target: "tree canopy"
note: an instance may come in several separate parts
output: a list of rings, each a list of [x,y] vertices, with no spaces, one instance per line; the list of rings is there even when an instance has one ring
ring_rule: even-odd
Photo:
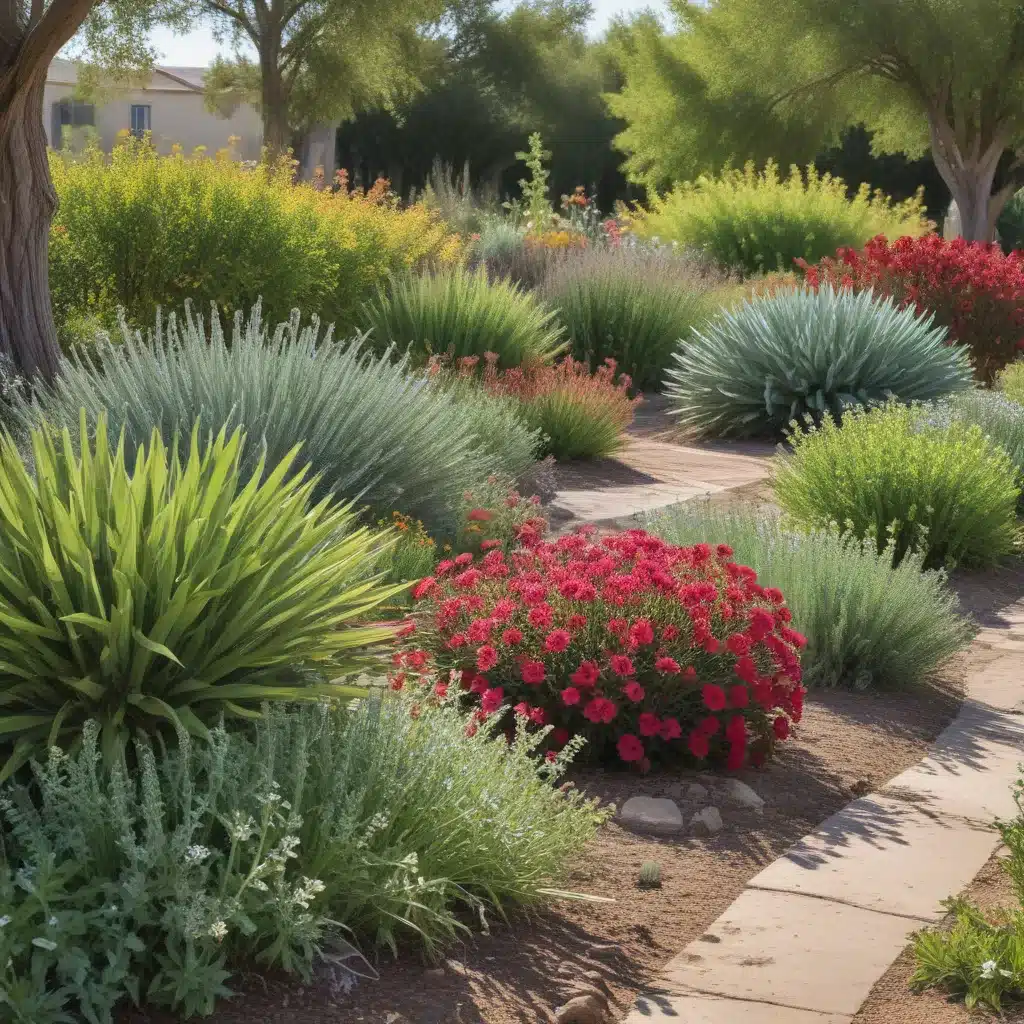
[[[616,52],[626,83],[621,93],[609,97],[610,109],[628,123],[618,138],[631,176],[653,186],[744,159],[806,160],[851,124],[863,123],[871,130],[875,151],[918,155],[928,150],[959,208],[965,236],[991,239],[1001,207],[1024,180],[1024,7],[1018,0],[845,0],[672,0],[675,28],[667,34],[651,19],[641,19],[616,31]]]

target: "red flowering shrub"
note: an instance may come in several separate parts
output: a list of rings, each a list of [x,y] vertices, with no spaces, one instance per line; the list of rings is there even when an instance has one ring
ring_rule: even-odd
[[[882,235],[872,240],[861,250],[839,248],[836,256],[811,265],[800,259],[795,261],[811,288],[827,283],[836,288],[871,289],[891,296],[903,305],[913,304],[919,313],[934,313],[936,322],[948,328],[951,339],[970,347],[978,379],[988,383],[1024,349],[1024,252],[1003,253],[998,245],[956,239],[948,242],[934,234],[917,238],[903,237],[889,244]]]
[[[547,531],[548,523],[540,511],[541,500],[537,495],[526,497],[493,475],[483,484],[463,494],[462,525],[455,541],[455,551],[482,554],[497,548],[509,550],[522,536],[539,541]]]
[[[415,590],[414,629],[395,658],[391,687],[422,686],[439,693],[457,684],[475,701],[474,719],[483,720],[507,703],[537,726],[552,725],[551,741],[558,748],[574,734],[584,734],[595,754],[643,764],[656,755],[687,754],[699,761],[723,762],[730,769],[763,762],[801,714],[804,692],[798,651],[806,640],[788,626],[791,617],[780,591],[760,586],[752,569],[733,563],[728,546],[675,547],[638,529],[593,541],[586,529],[548,544],[526,535],[525,546],[507,557],[497,548],[475,562],[467,555],[444,561]]]

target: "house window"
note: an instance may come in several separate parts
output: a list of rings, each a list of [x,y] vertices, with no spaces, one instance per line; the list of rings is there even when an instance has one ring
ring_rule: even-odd
[[[95,110],[92,104],[72,99],[64,99],[53,104],[51,142],[55,147],[62,145],[64,129],[85,126],[95,126]]]
[[[151,130],[151,105],[131,105],[131,131],[134,136],[138,138],[142,137],[144,133]]]

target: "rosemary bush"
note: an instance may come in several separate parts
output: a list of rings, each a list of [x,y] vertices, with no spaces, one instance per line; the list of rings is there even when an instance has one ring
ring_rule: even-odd
[[[681,426],[714,436],[779,435],[793,419],[843,416],[847,409],[881,403],[893,396],[905,402],[924,401],[971,388],[974,379],[966,347],[946,345],[946,332],[910,309],[899,310],[890,299],[823,286],[820,290],[782,289],[755,298],[695,329],[691,340],[680,345],[673,368],[668,371],[666,389]]]
[[[795,428],[790,437],[793,453],[776,458],[774,481],[775,497],[793,525],[804,531],[836,526],[875,544],[879,553],[890,547],[896,563],[912,551],[922,552],[924,567],[992,565],[1013,550],[1015,538],[1015,508],[1021,490],[1019,477],[1008,455],[986,437],[980,427],[953,421],[947,428],[928,423],[926,410],[889,403],[881,409],[849,412],[841,427],[828,417],[819,428]]]
[[[352,939],[366,949],[417,940],[429,951],[465,929],[466,908],[476,915],[544,900],[605,815],[572,790],[563,793],[555,784],[572,751],[550,766],[533,756],[540,738],[520,734],[510,747],[502,734],[466,734],[466,720],[451,707],[428,709],[414,719],[405,703],[373,699],[354,712],[327,706],[269,710],[250,734],[213,729],[209,743],[190,745],[185,735],[176,750],[160,753],[139,741],[133,771],[120,759],[108,772],[101,764],[96,726],[85,727],[81,749],[71,757],[53,751],[46,766],[36,766],[34,789],[9,783],[0,793],[0,814],[9,828],[0,847],[0,901],[6,920],[0,931],[0,1001],[7,1019],[23,1024],[54,1024],[79,1019],[110,1024],[114,1007],[129,998],[171,1008],[179,1014],[206,1013],[226,990],[230,965],[250,963],[307,974],[317,955],[360,971]]]
[[[407,362],[369,355],[360,342],[334,342],[330,327],[322,335],[316,318],[303,328],[297,314],[271,332],[256,305],[247,321],[237,313],[230,338],[224,334],[218,315],[211,313],[209,331],[187,305],[183,322],[172,316],[146,337],[123,326],[123,343],[102,345],[95,356],[78,353],[65,362],[61,376],[21,418],[31,424],[43,413],[52,422],[76,430],[81,407],[86,409],[91,427],[103,410],[109,410],[109,430],[114,439],[123,430],[129,460],[156,426],[168,445],[175,435],[187,435],[198,418],[206,429],[237,425],[263,443],[268,465],[274,465],[300,443],[295,469],[308,465],[317,476],[315,496],[365,503],[378,518],[398,509],[423,520],[435,533],[457,528],[452,513],[462,493],[493,473],[516,477],[532,464],[536,438],[503,409],[487,404],[486,396],[460,405],[410,373]],[[242,473],[251,472],[261,454],[255,444],[247,451]]]
[[[873,543],[825,529],[801,535],[786,530],[777,517],[766,512],[742,513],[720,510],[710,503],[687,503],[648,517],[648,529],[674,544],[726,543],[734,549],[735,560],[756,570],[761,584],[781,589],[793,614],[793,625],[809,639],[801,657],[806,685],[819,687],[904,688],[920,683],[943,661],[971,642],[973,626],[957,613],[958,600],[947,585],[944,571],[922,571],[922,555],[910,553],[894,567],[891,548],[878,552]]]

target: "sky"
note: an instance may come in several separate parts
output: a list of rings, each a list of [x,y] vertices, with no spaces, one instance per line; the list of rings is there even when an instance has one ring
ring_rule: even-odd
[[[160,55],[159,62],[167,65],[190,66],[208,66],[217,55],[219,47],[209,30],[199,30],[183,35],[176,35],[166,29],[156,29],[151,38]],[[600,34],[614,17],[638,11],[648,7],[661,8],[659,0],[592,0],[595,14],[589,30],[594,35]]]

